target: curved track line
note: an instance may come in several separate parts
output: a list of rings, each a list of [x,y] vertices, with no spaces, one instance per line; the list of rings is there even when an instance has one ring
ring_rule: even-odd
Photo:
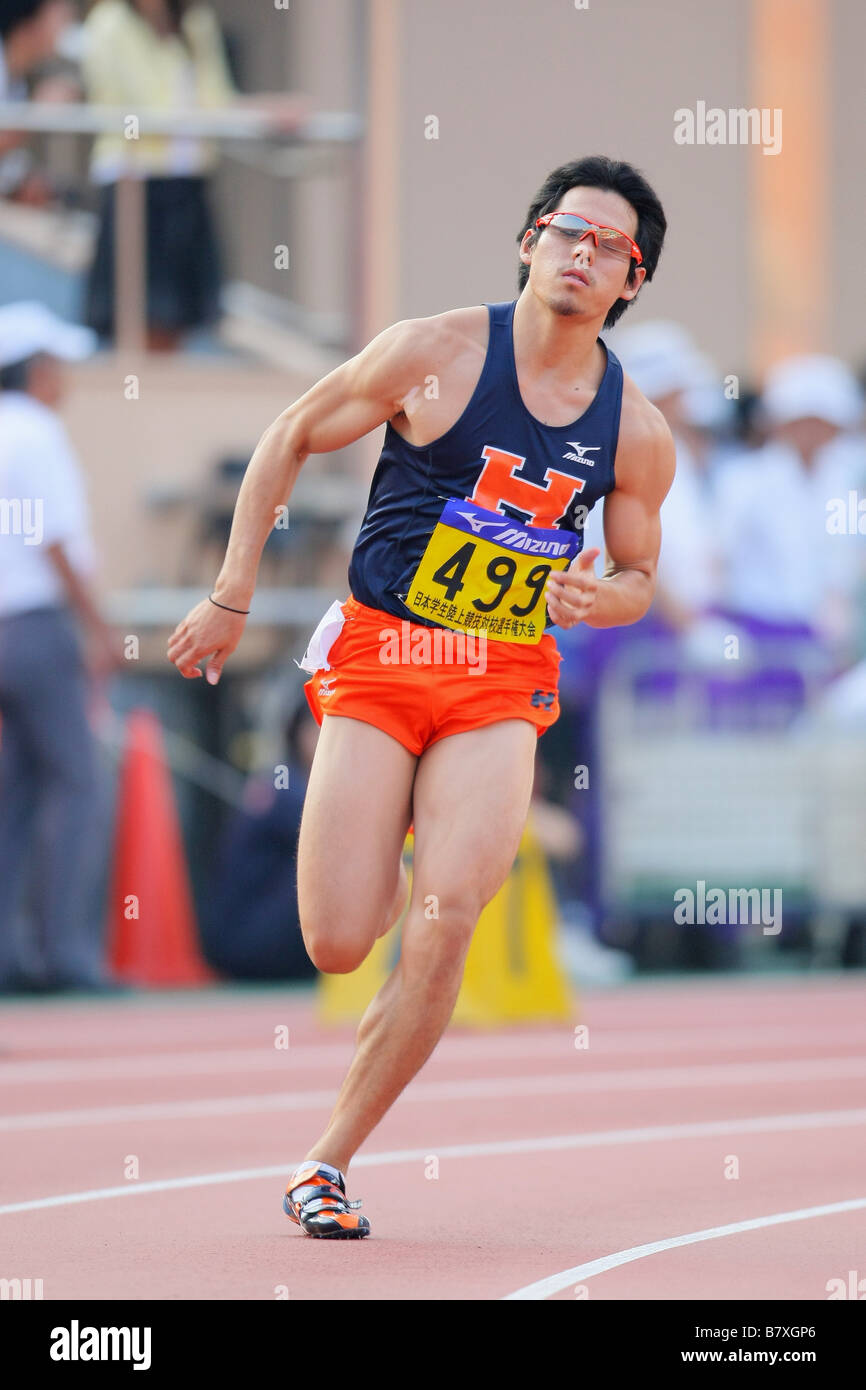
[[[858,1210],[866,1208],[866,1197],[755,1218],[673,1237],[625,1250],[566,1270],[537,1281],[505,1296],[502,1300],[537,1301],[545,1299],[574,1283],[579,1283],[613,1268],[672,1249],[766,1227]]]

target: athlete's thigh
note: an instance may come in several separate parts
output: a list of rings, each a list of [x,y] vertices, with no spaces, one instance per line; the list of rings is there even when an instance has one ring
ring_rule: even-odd
[[[372,725],[348,716],[324,716],[307,787],[298,844],[298,897],[301,926],[305,934],[326,931],[330,940],[344,934],[354,939],[378,930],[397,889],[403,846],[412,815],[412,788],[417,759],[396,740]]]
[[[535,726],[523,719],[508,719],[441,739],[429,747],[420,757],[414,785],[414,819],[413,902],[422,902],[433,893],[441,914],[450,909],[461,921],[473,916],[493,897],[509,874],[519,846],[531,798],[537,737]]]

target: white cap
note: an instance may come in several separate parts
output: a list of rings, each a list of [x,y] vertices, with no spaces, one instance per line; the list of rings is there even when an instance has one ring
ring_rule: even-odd
[[[731,425],[736,410],[733,401],[725,396],[722,383],[714,377],[704,383],[690,387],[683,394],[681,408],[684,419],[695,428],[711,431],[723,431]]]
[[[812,355],[788,358],[772,367],[767,374],[762,395],[762,411],[770,424],[777,425],[800,419],[816,417],[844,429],[854,428],[859,424],[863,410],[863,396],[855,375],[845,363],[831,356]]]
[[[651,400],[656,401],[677,391],[689,391],[710,385],[713,379],[712,366],[698,351],[688,332],[677,323],[665,321],[649,321],[616,331],[611,345],[627,373],[631,376],[639,390]]]
[[[97,336],[91,329],[70,323],[60,318],[39,301],[20,301],[0,307],[0,368],[22,361],[38,353],[45,353],[64,360],[77,361],[88,357],[95,351],[98,341]]]

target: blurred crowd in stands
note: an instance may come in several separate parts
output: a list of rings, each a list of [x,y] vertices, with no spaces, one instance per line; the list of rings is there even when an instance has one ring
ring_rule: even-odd
[[[581,824],[586,851],[557,868],[560,900],[602,937],[609,908],[600,874],[605,835],[611,835],[610,806],[602,804],[599,772],[605,753],[599,720],[612,678],[634,701],[674,707],[678,690],[687,685],[693,702],[679,731],[692,734],[697,729],[790,730],[817,708],[825,709],[833,727],[866,733],[866,438],[863,384],[847,364],[829,355],[795,355],[774,364],[756,390],[742,377],[721,374],[679,324],[649,321],[623,325],[607,336],[628,374],[665,417],[676,440],[677,472],[661,513],[663,537],[655,602],[644,620],[626,629],[594,630],[584,626],[556,636],[564,657],[561,673],[562,721],[538,746],[559,800]],[[602,507],[596,507],[586,525],[585,545],[604,548]],[[707,951],[704,963],[738,963],[737,943],[727,940],[724,952]],[[596,774],[578,791],[570,776],[572,766],[589,764]],[[859,921],[855,959],[866,964]],[[664,793],[659,788],[658,811],[663,815]]]
[[[858,619],[865,581],[863,530],[851,525],[851,493],[862,496],[866,475],[862,388],[852,370],[831,356],[796,356],[780,361],[767,374],[757,397],[734,374],[724,379],[677,324],[648,322],[621,330],[611,341],[627,372],[666,418],[677,443],[677,473],[663,510],[664,543],[655,608],[657,619],[697,657],[717,651],[718,616],[728,631],[733,620],[745,631],[783,636],[802,635],[821,644],[840,666],[866,653],[866,636]]]
[[[125,112],[123,127],[96,135],[88,167],[98,231],[83,297],[83,320],[108,342],[115,334],[114,263],[118,180],[129,178],[143,181],[146,219],[146,298],[147,346],[152,351],[175,351],[189,333],[210,327],[219,320],[223,257],[212,207],[210,183],[219,159],[218,142],[185,134],[155,135],[129,128],[142,110],[176,113],[251,107],[266,113],[273,132],[293,131],[308,111],[305,97],[290,93],[241,93],[233,70],[225,37],[213,8],[199,0],[84,0],[2,0],[0,7],[0,101],[87,102]],[[77,200],[78,190],[62,187],[37,161],[32,137],[9,130],[0,131],[0,197],[45,208],[65,198]]]

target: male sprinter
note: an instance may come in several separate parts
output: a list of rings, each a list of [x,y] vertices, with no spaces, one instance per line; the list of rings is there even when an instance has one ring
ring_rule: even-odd
[[[660,202],[641,174],[626,163],[591,156],[553,170],[532,203],[519,235],[519,297],[515,302],[465,307],[393,325],[285,410],[261,437],[241,486],[223,567],[211,596],[197,605],[171,636],[167,654],[186,678],[204,657],[212,684],[241,639],[267,534],[309,454],[339,449],[386,422],[385,440],[348,574],[350,597],[313,637],[306,666],[317,673],[304,689],[321,729],[307,792],[298,846],[298,899],[303,941],[321,972],[352,972],[405,909],[409,886],[401,860],[405,836],[414,821],[414,869],[399,961],[359,1023],[357,1050],[325,1130],[289,1179],[283,1208],[307,1235],[342,1238],[367,1236],[370,1224],[347,1199],[345,1175],[353,1155],[432,1053],[452,1014],[478,915],[506,880],[516,855],[529,806],[537,737],[558,718],[559,653],[548,627],[631,625],[645,614],[653,596],[660,539],[659,509],[675,473],[673,439],[660,413],[638,391],[597,335],[614,323],[656,268],[667,224]],[[586,512],[601,496],[607,558],[604,576],[594,574],[595,550],[579,554]],[[429,660],[429,648],[446,635],[485,640],[485,662]],[[406,634],[410,656],[394,662],[395,634]]]

